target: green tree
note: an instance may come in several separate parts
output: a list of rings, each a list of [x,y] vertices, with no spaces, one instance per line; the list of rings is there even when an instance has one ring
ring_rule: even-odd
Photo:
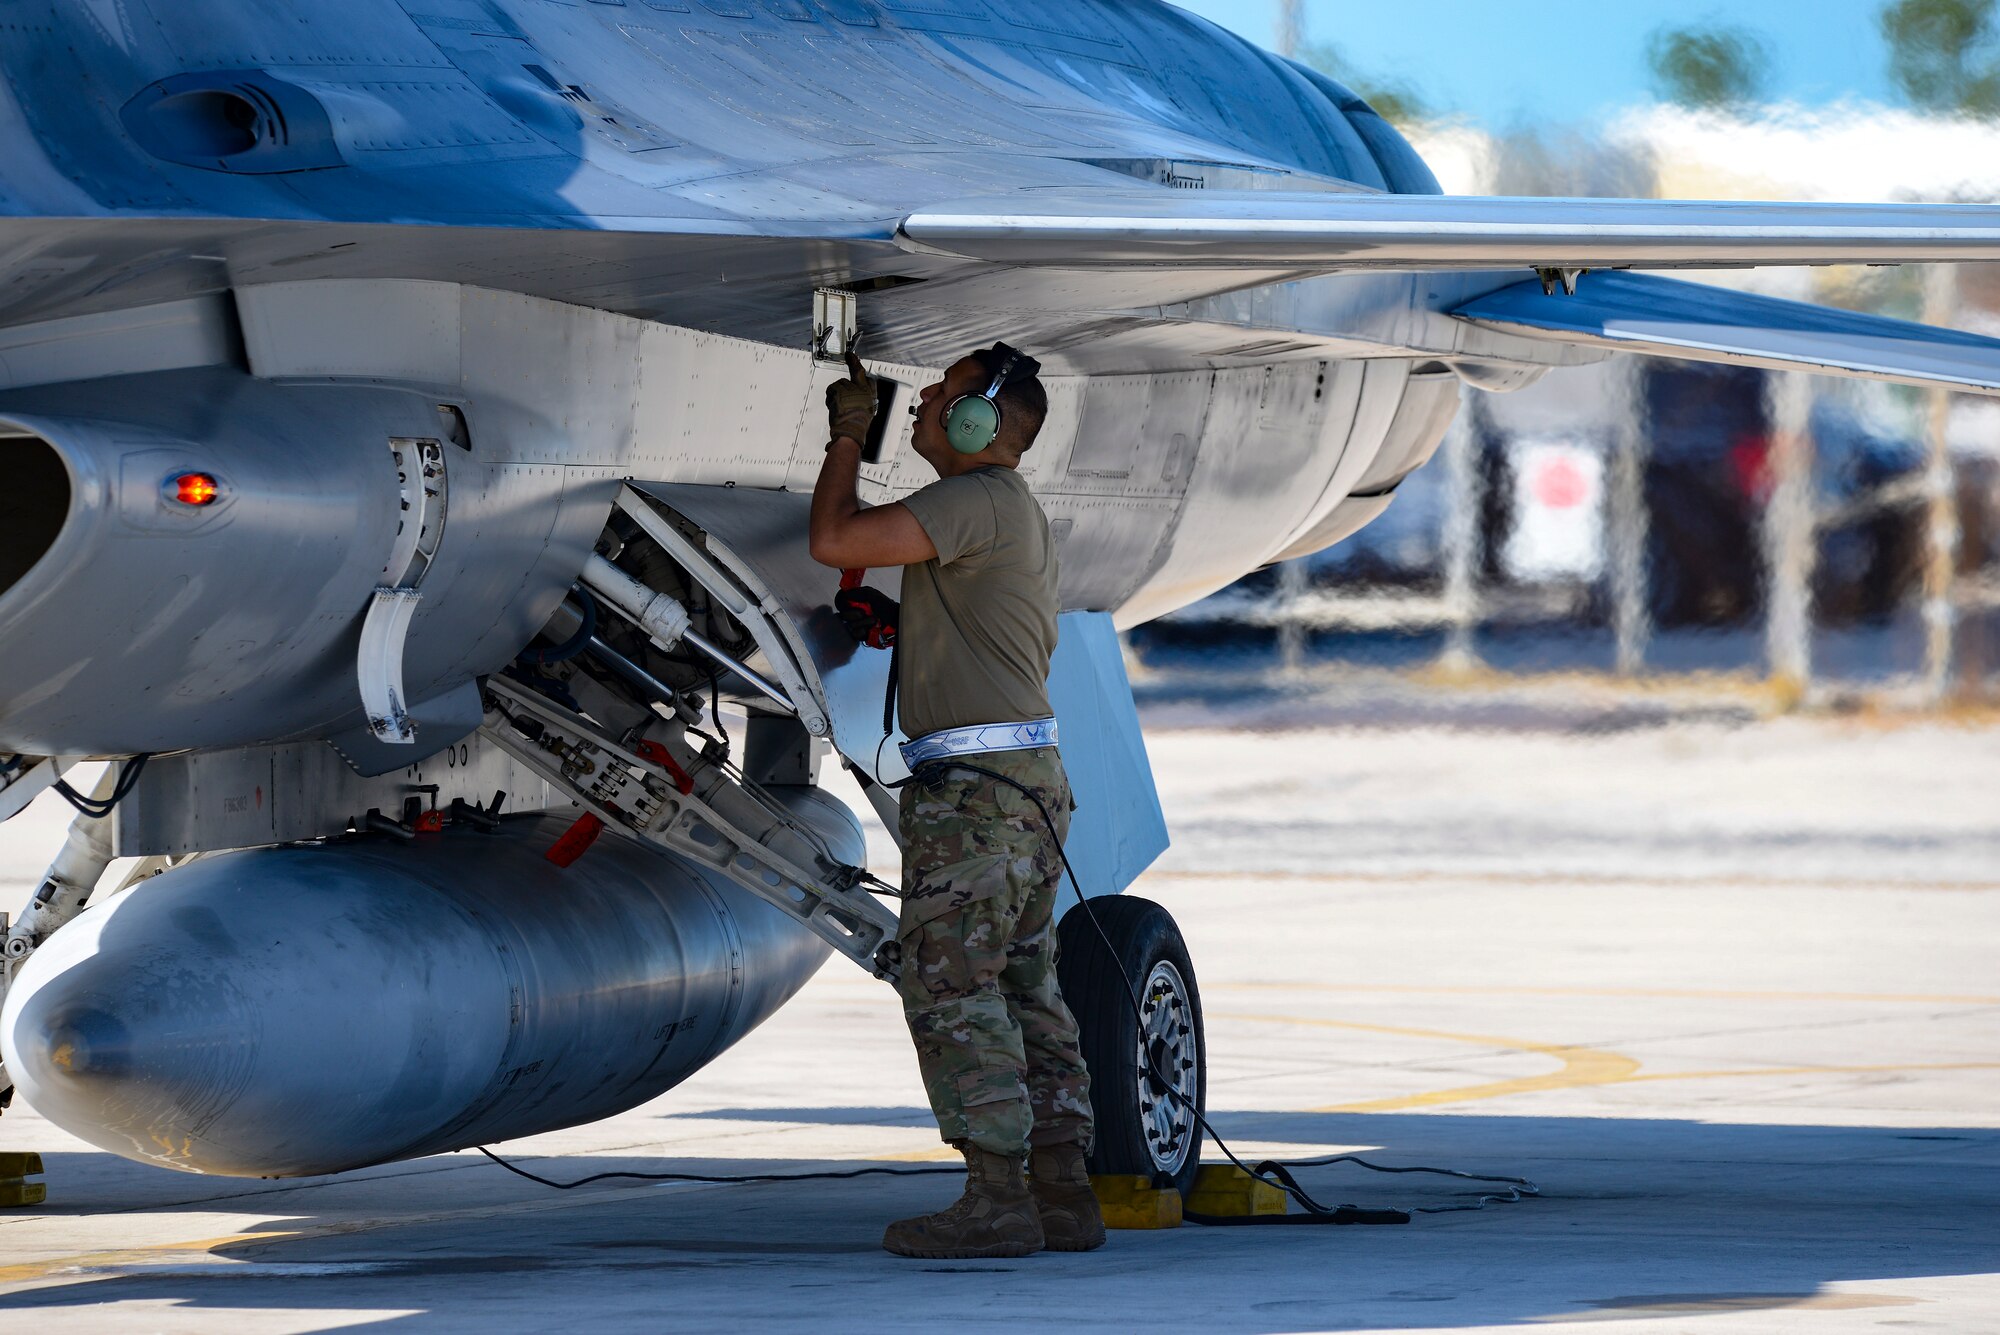
[[[1655,30],[1648,40],[1647,57],[1656,93],[1666,100],[1690,107],[1718,110],[1738,109],[1759,100],[1768,82],[1770,63],[1767,44],[1753,32],[1734,28],[1661,28]]]
[[[1334,44],[1321,42],[1302,42],[1297,49],[1296,59],[1336,79],[1351,89],[1385,119],[1401,128],[1430,119],[1431,111],[1426,101],[1414,87],[1402,81],[1377,78],[1359,71]]]
[[[2000,22],[1996,22],[1995,0],[1896,0],[1883,8],[1878,22],[1889,48],[1890,77],[1912,105],[1927,111],[1990,117],[2000,113]]]

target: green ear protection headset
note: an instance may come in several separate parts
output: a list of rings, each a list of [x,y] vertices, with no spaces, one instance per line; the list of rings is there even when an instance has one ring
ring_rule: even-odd
[[[960,454],[976,454],[988,448],[998,436],[1003,415],[996,397],[1021,359],[1020,354],[1003,343],[996,345],[993,351],[1000,354],[1000,367],[983,393],[960,395],[947,405],[943,419],[945,433],[953,449]]]

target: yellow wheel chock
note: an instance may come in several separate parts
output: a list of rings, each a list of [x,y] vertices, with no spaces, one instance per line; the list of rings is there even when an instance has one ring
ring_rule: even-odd
[[[46,1201],[46,1184],[40,1181],[30,1182],[24,1179],[39,1176],[45,1171],[40,1154],[29,1152],[0,1152],[0,1208],[36,1206]]]

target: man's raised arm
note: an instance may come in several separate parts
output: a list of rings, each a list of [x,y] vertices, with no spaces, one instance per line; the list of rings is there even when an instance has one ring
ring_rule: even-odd
[[[842,569],[900,566],[932,559],[936,554],[934,544],[914,515],[900,503],[864,508],[859,502],[857,486],[862,447],[875,411],[875,389],[857,355],[850,349],[848,356],[850,377],[833,383],[827,391],[831,436],[812,498],[809,529],[810,555],[819,563]]]

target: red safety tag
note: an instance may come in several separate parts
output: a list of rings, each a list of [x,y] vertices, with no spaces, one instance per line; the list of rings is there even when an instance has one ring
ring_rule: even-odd
[[[661,742],[649,739],[638,742],[634,747],[634,753],[666,770],[682,795],[690,795],[694,787],[694,780],[674,759]]]
[[[437,833],[443,830],[445,822],[444,812],[436,809],[431,809],[418,814],[413,825],[414,831],[418,833]]]
[[[586,812],[549,848],[545,855],[546,859],[558,867],[568,868],[590,848],[604,828],[604,822],[594,814]]]
[[[843,590],[849,590],[860,587],[865,578],[867,571],[862,568],[844,568],[841,573],[838,587]]]

